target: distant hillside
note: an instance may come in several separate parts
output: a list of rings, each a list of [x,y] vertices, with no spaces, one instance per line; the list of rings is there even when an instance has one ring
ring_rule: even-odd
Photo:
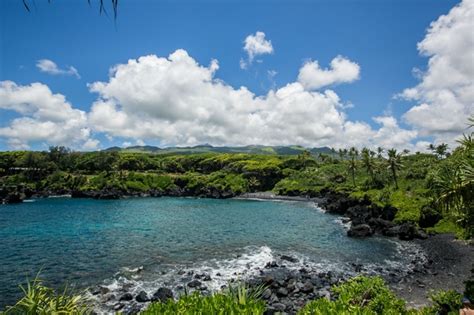
[[[331,154],[331,150],[329,147],[311,148],[305,148],[301,146],[273,146],[253,145],[237,147],[222,146],[222,147],[208,145],[207,144],[188,147],[175,147],[161,148],[153,146],[134,146],[123,148],[115,146],[106,149],[103,151],[130,152],[145,152],[159,154],[163,154],[178,153],[182,154],[203,153],[213,152],[220,153],[242,153],[263,154],[294,155],[299,154],[305,150],[309,150],[313,154],[324,153]]]

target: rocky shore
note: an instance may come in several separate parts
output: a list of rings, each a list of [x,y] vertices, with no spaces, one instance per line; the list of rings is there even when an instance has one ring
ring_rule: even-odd
[[[304,262],[293,256],[287,255],[280,255],[273,260],[268,262],[257,269],[256,275],[246,279],[240,283],[240,275],[236,273],[235,278],[229,279],[228,285],[244,284],[251,288],[265,287],[261,297],[265,302],[267,306],[266,314],[274,314],[278,312],[283,312],[289,314],[294,314],[308,302],[321,297],[332,298],[331,287],[359,274],[368,275],[380,275],[385,278],[388,283],[392,285],[403,283],[403,279],[416,272],[423,272],[427,267],[427,260],[422,257],[414,257],[405,270],[399,270],[392,267],[378,267],[372,270],[372,267],[354,263],[349,265],[344,270],[334,271],[325,271]],[[177,298],[186,292],[198,291],[205,295],[212,293],[210,289],[214,275],[207,273],[202,273],[197,270],[177,270],[175,277],[179,279],[178,284],[158,287],[153,291],[146,292],[142,290],[131,289],[129,285],[125,284],[118,288],[114,284],[114,292],[105,286],[97,286],[89,291],[99,304],[107,304],[105,311],[120,311],[126,314],[136,314],[151,302],[165,302],[169,299]],[[220,289],[225,290],[227,285],[223,285]],[[142,272],[138,268],[136,272]]]
[[[322,191],[319,196],[284,196],[276,195],[270,192],[247,193],[236,197],[240,199],[273,200],[290,201],[305,201],[314,202],[320,207],[328,213],[340,216],[343,223],[350,225],[347,235],[351,237],[368,237],[375,234],[392,237],[397,237],[402,240],[425,239],[429,236],[421,229],[411,223],[396,224],[393,222],[397,209],[391,206],[380,207],[366,198],[360,199],[351,198],[344,194],[336,193],[329,191]]]
[[[401,297],[407,301],[409,307],[418,308],[430,304],[428,296],[430,290],[448,289],[463,290],[463,283],[468,277],[474,261],[474,248],[454,240],[452,235],[438,235],[421,242],[417,240],[411,241],[420,245],[423,250],[417,253],[411,253],[411,259],[403,269],[391,266],[381,266],[377,267],[353,263],[344,268],[331,271],[321,269],[290,255],[280,255],[257,269],[255,275],[242,281],[241,275],[237,274],[227,282],[231,285],[244,283],[251,288],[264,287],[262,298],[265,302],[267,307],[266,314],[274,314],[278,312],[283,312],[287,314],[294,314],[309,301],[322,297],[332,299],[331,286],[342,282],[356,275],[377,275],[383,277],[389,286]],[[177,270],[174,276],[178,279],[178,283],[159,286],[152,291],[135,290],[128,283],[118,287],[114,284],[114,292],[105,286],[98,286],[90,289],[91,295],[96,299],[97,303],[108,304],[106,310],[113,311],[120,311],[126,314],[136,314],[150,303],[156,301],[165,302],[169,299],[177,298],[185,292],[198,291],[205,295],[213,293],[211,289],[215,275],[197,270]],[[133,271],[139,273],[143,270],[139,268]],[[223,285],[220,289],[224,290],[227,285]]]
[[[417,308],[426,305],[429,301],[428,295],[430,290],[444,290],[453,289],[462,292],[464,288],[464,282],[470,277],[474,277],[474,246],[464,241],[456,240],[454,235],[446,234],[432,235],[429,239],[423,241],[417,240],[412,241],[421,247],[427,258],[427,262],[423,268],[408,274],[397,283],[392,283],[391,287],[397,294],[408,302],[409,306]]]

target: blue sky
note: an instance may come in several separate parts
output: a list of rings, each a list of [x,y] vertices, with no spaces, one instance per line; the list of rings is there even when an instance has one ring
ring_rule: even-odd
[[[86,0],[62,1],[30,0],[31,12],[25,10],[20,0],[1,1],[1,30],[0,81],[12,81],[17,86],[26,87],[35,82],[45,85],[55,94],[63,94],[71,107],[90,115],[92,103],[99,98],[115,102],[117,112],[122,111],[130,115],[140,111],[145,118],[149,114],[141,104],[124,104],[126,96],[115,96],[111,91],[91,92],[89,83],[110,81],[109,69],[116,64],[126,64],[128,60],[150,55],[166,58],[178,49],[182,49],[202,67],[208,67],[214,58],[220,67],[213,74],[213,80],[218,80],[235,89],[244,86],[256,96],[265,97],[271,89],[277,90],[297,80],[300,69],[307,61],[318,61],[320,68],[328,68],[332,59],[340,55],[361,67],[358,79],[330,83],[322,89],[313,89],[312,93],[322,93],[326,88],[335,91],[340,99],[336,110],[344,116],[342,122],[365,122],[375,133],[380,126],[372,117],[391,117],[397,121],[397,128],[417,132],[415,136],[407,137],[407,146],[416,146],[417,142],[436,139],[447,141],[460,131],[448,126],[446,130],[432,130],[404,116],[412,107],[428,101],[424,98],[393,97],[406,89],[418,86],[428,74],[428,61],[438,50],[434,49],[425,56],[421,56],[416,44],[425,39],[430,24],[443,14],[448,14],[459,1],[176,1],[150,1],[120,0],[117,21],[113,20],[111,7],[107,7],[108,16],[98,14],[98,2],[93,0],[90,8]],[[216,130],[215,126],[197,132],[184,126],[183,117],[162,125],[159,114],[151,123],[158,129],[171,128],[174,132],[126,133],[101,127],[98,119],[84,123],[88,132],[87,139],[95,139],[88,147],[104,148],[111,145],[142,143],[161,145],[181,145],[210,142],[217,145],[228,144],[246,144],[250,142],[235,137],[227,142],[221,137],[198,137],[189,141],[190,134],[208,134]],[[21,128],[13,131],[12,122],[25,116],[44,123],[46,119],[34,114],[41,105],[29,105],[34,108],[25,112],[5,97],[0,109],[0,128],[9,129],[0,134],[0,150],[19,148],[45,149],[54,142],[55,137],[23,137]],[[248,54],[243,48],[245,39],[258,31],[263,32],[266,40],[271,42],[273,52],[257,55],[245,70],[240,67],[239,60],[248,60]],[[305,137],[303,131],[293,131],[294,143],[306,145],[323,145],[335,142],[345,145],[340,139]],[[52,60],[63,73],[41,72],[37,65],[38,60]],[[247,133],[259,133],[260,129],[280,128],[264,122]],[[258,144],[278,144],[278,139],[261,137],[254,140],[264,142]],[[80,149],[86,139],[71,139],[71,146]],[[463,106],[464,114],[473,111],[470,98]],[[412,73],[412,68],[419,68],[423,74],[417,78]],[[80,77],[67,72],[70,66],[76,68]],[[465,1],[466,10],[470,10],[472,1]],[[222,132],[220,124],[218,133],[235,132],[232,128]],[[170,107],[174,104],[157,103],[156,106]],[[281,144],[291,143],[292,138],[283,140]],[[197,124],[205,124],[200,119],[191,121]],[[276,71],[271,79],[268,71]],[[57,138],[59,143],[70,140]],[[351,108],[342,108],[348,104],[353,104]],[[307,106],[320,106],[313,102]],[[200,107],[199,103],[188,106]]]

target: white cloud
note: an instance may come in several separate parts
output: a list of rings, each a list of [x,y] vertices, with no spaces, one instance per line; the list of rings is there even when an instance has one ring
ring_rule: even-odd
[[[70,66],[66,69],[60,69],[55,62],[52,61],[48,59],[42,59],[37,61],[36,65],[38,69],[42,72],[43,72],[54,75],[70,75],[74,76],[80,80],[80,76],[76,68],[72,66]]]
[[[240,67],[245,70],[253,61],[256,56],[261,55],[268,54],[272,54],[274,51],[271,41],[265,38],[265,32],[258,31],[254,34],[248,35],[244,41],[244,48],[243,48],[246,52],[248,56],[248,60],[246,61],[242,59],[240,61]]]
[[[83,143],[82,148],[83,150],[90,151],[96,150],[99,148],[100,142],[99,140],[95,139],[88,139]]]
[[[240,145],[257,144],[280,145],[300,144],[306,146],[333,146],[368,145],[374,147],[380,143],[390,144],[389,139],[395,137],[394,146],[402,145],[402,140],[409,141],[417,134],[405,131],[399,127],[394,118],[377,118],[382,126],[379,130],[373,130],[367,123],[347,121],[344,111],[344,105],[337,94],[331,90],[320,92],[309,91],[299,82],[293,82],[275,90],[271,90],[265,95],[257,96],[245,87],[235,88],[216,78],[217,62],[213,62],[207,67],[201,66],[183,50],[177,50],[166,58],[152,55],[130,60],[125,64],[119,64],[112,69],[108,82],[95,82],[89,86],[91,91],[99,94],[99,98],[93,105],[89,114],[90,125],[97,131],[104,132],[108,136],[129,139],[158,140],[164,145],[192,145],[206,143],[217,145]]]
[[[330,69],[324,69],[320,68],[318,61],[307,61],[299,71],[298,81],[309,90],[318,89],[322,87],[334,84],[352,82],[359,79],[360,71],[360,67],[357,63],[353,62],[348,59],[341,56],[338,56],[332,60]]]
[[[409,100],[413,100],[418,103],[405,113],[403,117],[410,124],[417,129],[422,136],[435,135],[435,142],[443,142],[453,143],[455,138],[465,130],[468,116],[474,114],[474,0],[464,0],[447,14],[441,16],[431,24],[424,39],[418,43],[418,49],[421,54],[429,57],[428,67],[425,73],[417,72],[417,76],[421,78],[421,82],[417,86],[405,89],[401,96]]]
[[[70,146],[74,145],[80,147],[83,145],[90,148],[94,143],[97,144],[96,140],[90,139],[90,130],[87,126],[87,116],[84,111],[73,109],[70,103],[68,103],[63,95],[59,94],[53,94],[46,84],[34,83],[24,86],[18,85],[11,81],[0,81],[0,109],[16,111],[23,116],[10,121],[8,126],[0,127],[0,137],[4,137],[12,148],[21,149],[28,148],[31,143],[42,143],[52,145],[65,145]]]
[[[382,116],[378,117],[373,117],[374,121],[380,124],[381,126],[375,133],[372,139],[373,145],[381,146],[386,148],[390,148],[392,147],[400,149],[413,149],[411,143],[418,135],[417,131],[413,130],[408,130],[400,128],[396,119],[392,116]]]

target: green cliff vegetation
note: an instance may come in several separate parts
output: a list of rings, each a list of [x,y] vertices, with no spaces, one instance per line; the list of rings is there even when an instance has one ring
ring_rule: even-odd
[[[322,196],[329,191],[344,194],[354,198],[367,198],[373,203],[380,206],[393,206],[398,210],[395,217],[396,223],[413,222],[434,232],[455,232],[459,237],[468,238],[473,235],[474,205],[474,144],[472,132],[461,140],[458,147],[448,153],[446,145],[432,146],[432,153],[412,153],[379,148],[375,151],[364,148],[360,152],[354,148],[315,154],[305,151],[297,155],[259,154],[237,153],[157,154],[152,153],[107,151],[95,152],[73,152],[63,147],[51,147],[49,151],[42,152],[20,151],[0,152],[0,189],[4,195],[13,192],[29,195],[72,194],[76,196],[101,198],[101,194],[88,196],[87,192],[108,192],[103,198],[112,198],[127,195],[138,196],[149,195],[191,196],[221,198],[233,197],[246,192],[270,191],[282,195]]]

